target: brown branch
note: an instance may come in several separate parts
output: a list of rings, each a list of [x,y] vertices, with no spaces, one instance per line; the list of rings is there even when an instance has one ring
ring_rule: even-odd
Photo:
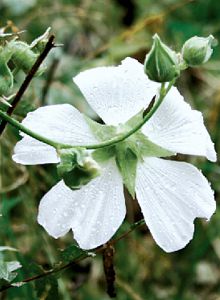
[[[77,263],[89,257],[91,257],[91,252],[85,252],[85,253],[77,258],[73,261],[67,264],[57,268],[47,271],[44,272],[35,276],[27,278],[19,282],[7,285],[8,286],[4,286],[0,289],[0,293],[11,288],[14,288],[23,284],[36,280],[40,279],[44,277],[49,276],[52,274],[54,274],[69,268],[73,266]],[[131,232],[137,228],[138,228],[145,224],[144,220],[142,218],[141,220],[131,225],[129,230],[128,230],[118,237],[113,240],[109,241],[109,245],[113,245],[117,243],[120,240],[128,236]],[[106,249],[106,244],[103,245],[91,251],[96,254],[101,253]]]
[[[20,88],[16,94],[14,99],[11,104],[13,105],[8,109],[7,114],[10,115],[11,115],[28,87],[34,76],[42,63],[52,48],[55,47],[54,43],[53,43],[55,36],[53,35],[51,35],[44,49],[37,59],[36,61],[27,75],[25,79]],[[6,126],[7,122],[3,120],[2,121],[0,125],[0,137],[3,132]]]

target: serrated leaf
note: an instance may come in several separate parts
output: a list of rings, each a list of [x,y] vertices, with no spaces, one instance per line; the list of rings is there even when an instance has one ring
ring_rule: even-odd
[[[22,267],[22,265],[17,261],[9,261],[11,262],[7,262],[7,265],[9,272],[12,272]]]
[[[120,143],[120,144],[116,146],[116,161],[122,176],[123,180],[123,181],[129,192],[134,199],[135,195],[135,185],[136,171],[138,159],[135,153],[128,146],[126,142],[124,143]]]
[[[17,261],[9,261],[11,262],[0,261],[0,279],[7,280],[5,281],[10,282],[18,275],[14,271],[22,267],[20,263]]]

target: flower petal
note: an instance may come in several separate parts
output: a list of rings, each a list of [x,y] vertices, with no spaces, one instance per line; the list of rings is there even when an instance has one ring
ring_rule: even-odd
[[[56,152],[55,148],[32,138],[28,136],[24,136],[22,140],[17,143],[14,149],[14,154],[12,157],[15,162],[20,163],[26,165],[45,164],[52,163],[58,163],[60,160]]]
[[[43,198],[40,203],[39,210],[38,221],[47,231],[51,235],[56,238],[63,236],[71,227],[74,233],[74,237],[82,249],[92,249],[108,241],[113,235],[121,224],[124,218],[126,213],[122,179],[116,165],[114,160],[109,160],[103,168],[102,175],[98,177],[85,186],[78,190],[74,191],[70,189],[61,181],[48,192]]]
[[[213,193],[207,180],[195,167],[188,163],[171,161],[155,158],[146,158],[143,163],[139,163],[137,171],[136,186],[136,193],[138,201],[140,205],[147,225],[158,245],[167,252],[176,251],[186,246],[193,237],[194,227],[193,221],[197,217],[205,218],[209,219],[214,212],[216,207]]]
[[[72,106],[68,104],[63,104],[61,105],[52,105],[39,108],[33,112],[28,113],[27,117],[22,122],[23,125],[35,132],[45,137],[53,140],[57,142],[76,145],[85,144],[89,144],[97,142],[82,114]],[[24,138],[18,142],[14,150],[13,158],[16,162],[24,164],[32,164],[55,163],[59,162],[59,159],[54,148],[36,140],[22,133],[21,134]]]
[[[126,122],[130,118],[140,111],[142,109],[147,107],[154,95],[156,95],[159,85],[154,82],[149,80],[147,76],[144,72],[143,65],[136,60],[131,58],[127,58],[117,67],[101,67],[95,68],[82,72],[73,79],[91,106],[103,120],[106,124],[115,125]]]
[[[216,161],[216,154],[214,146],[204,125],[202,114],[198,111],[192,109],[184,100],[176,88],[172,88],[157,111],[147,123],[143,126],[142,130],[145,135],[147,135],[150,140],[160,146],[168,150],[180,153],[186,154],[206,156],[211,161]]]

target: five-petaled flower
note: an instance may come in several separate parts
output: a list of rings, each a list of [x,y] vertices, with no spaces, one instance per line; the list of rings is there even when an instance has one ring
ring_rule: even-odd
[[[175,251],[184,247],[192,238],[194,230],[194,218],[199,217],[209,219],[215,210],[214,194],[208,182],[201,172],[189,163],[163,159],[157,154],[155,158],[152,153],[137,162],[135,189],[136,195],[147,225],[158,245],[167,252]],[[56,238],[63,236],[72,228],[76,240],[81,248],[86,249],[94,248],[108,241],[123,222],[126,212],[123,190],[123,180],[114,157],[110,158],[102,164],[102,174],[78,190],[72,190],[61,181],[56,184],[43,198],[40,203],[38,221],[50,235]],[[117,126],[127,121],[150,103],[151,99],[158,93],[159,84],[149,80],[144,73],[143,65],[131,58],[126,58],[119,67],[100,67],[85,71],[76,76],[74,80],[86,98],[88,102],[106,124]],[[179,153],[205,156],[211,161],[216,161],[216,155],[213,144],[203,122],[201,113],[190,108],[176,88],[172,87],[157,111],[147,123],[141,128],[141,132],[153,143],[173,153]],[[98,138],[82,114],[69,104],[42,107],[31,113],[22,121],[25,126],[42,135],[58,142],[78,145],[98,142]],[[59,163],[59,158],[55,149],[24,134],[22,140],[17,143],[13,157],[17,163],[28,164]]]

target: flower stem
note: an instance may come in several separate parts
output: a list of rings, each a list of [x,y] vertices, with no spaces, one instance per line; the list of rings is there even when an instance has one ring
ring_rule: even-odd
[[[26,134],[40,141],[41,142],[45,143],[56,148],[58,148],[59,144],[51,140],[46,138],[47,137],[42,137],[42,136],[36,133],[24,126],[19,122],[13,118],[11,117],[6,113],[0,110],[0,117],[10,124]]]
[[[125,133],[119,135],[113,138],[106,141],[104,141],[98,144],[86,145],[75,145],[65,144],[59,143],[38,134],[29,129],[2,111],[0,111],[0,115],[4,120],[8,122],[13,126],[30,136],[57,149],[72,148],[98,149],[101,148],[108,147],[123,141],[136,132],[150,119],[157,110],[172,86],[176,80],[172,80],[174,81],[169,82],[168,87],[166,88],[164,83],[161,84],[160,92],[158,100],[156,102],[147,114],[143,117],[142,121],[129,131]]]

